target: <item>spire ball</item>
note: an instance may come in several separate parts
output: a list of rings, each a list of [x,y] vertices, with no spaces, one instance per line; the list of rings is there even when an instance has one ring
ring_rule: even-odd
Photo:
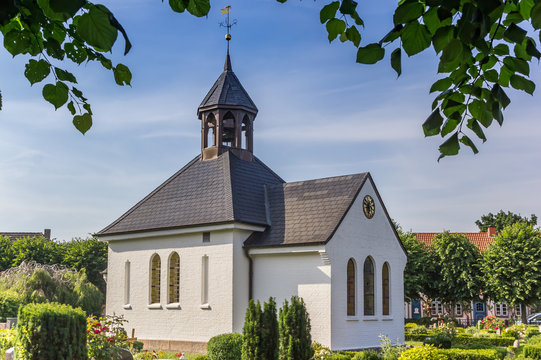
[[[225,38],[228,42],[229,41],[231,40],[231,36],[228,32],[225,36]]]

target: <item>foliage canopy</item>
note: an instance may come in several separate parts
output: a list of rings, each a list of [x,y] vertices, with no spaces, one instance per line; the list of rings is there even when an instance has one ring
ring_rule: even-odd
[[[402,72],[402,54],[413,56],[432,47],[439,58],[437,72],[443,76],[431,86],[430,91],[437,93],[432,105],[432,112],[422,126],[425,136],[439,135],[445,140],[439,147],[440,158],[458,154],[462,143],[477,154],[477,147],[472,139],[487,140],[484,130],[496,122],[501,126],[504,120],[503,110],[511,103],[505,89],[512,88],[533,94],[536,86],[530,78],[530,64],[541,57],[535,37],[536,32],[541,40],[541,0],[401,0],[393,14],[394,27],[378,42],[366,44],[361,42],[364,23],[357,10],[357,2],[353,0],[337,0],[324,5],[320,12],[320,22],[325,25],[329,42],[339,39],[357,47],[356,62],[363,64],[373,64],[382,60],[391,47],[390,64],[399,77]],[[77,80],[73,73],[53,65],[52,59],[80,64],[86,61],[95,61],[111,72],[117,85],[130,85],[132,76],[128,67],[123,64],[115,64],[103,54],[112,49],[120,32],[125,42],[125,55],[130,51],[131,45],[126,32],[111,11],[105,6],[82,0],[7,0],[0,5],[0,30],[4,37],[4,46],[12,55],[27,54],[31,57],[26,66],[25,75],[32,85],[51,78],[42,90],[43,97],[57,109],[65,105],[73,117],[73,124],[83,134],[91,128],[93,115],[90,104],[76,85]],[[207,16],[211,7],[210,0],[169,0],[170,8],[177,13],[187,12],[198,17]],[[288,0],[276,0],[282,4]]]
[[[537,216],[534,214],[532,214],[529,220],[527,217],[522,217],[518,214],[513,213],[509,211],[506,213],[501,209],[497,214],[488,213],[487,215],[482,215],[480,220],[477,220],[475,223],[478,227],[481,232],[486,232],[489,227],[495,227],[497,232],[500,232],[504,227],[512,225],[517,222],[523,222],[529,225],[533,226],[537,225]]]

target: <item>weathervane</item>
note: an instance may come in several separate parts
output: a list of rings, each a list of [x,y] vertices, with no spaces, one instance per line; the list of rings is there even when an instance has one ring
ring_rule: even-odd
[[[232,26],[237,24],[237,20],[235,18],[231,23],[230,20],[229,14],[230,12],[231,6],[227,5],[224,9],[221,9],[222,15],[226,15],[226,21],[221,23],[220,22],[220,26],[225,27],[227,30],[227,34],[226,32],[225,38],[227,41],[227,52],[229,55],[229,42],[231,38],[230,30]]]

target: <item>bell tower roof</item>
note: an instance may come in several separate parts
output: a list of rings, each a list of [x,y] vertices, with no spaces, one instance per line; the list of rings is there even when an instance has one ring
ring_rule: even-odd
[[[224,66],[224,70],[207,94],[198,108],[198,117],[203,111],[215,108],[243,109],[257,115],[258,109],[242,85],[232,69],[230,57],[228,52]]]

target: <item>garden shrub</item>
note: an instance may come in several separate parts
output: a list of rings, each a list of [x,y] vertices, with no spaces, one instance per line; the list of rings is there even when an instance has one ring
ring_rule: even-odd
[[[409,331],[410,334],[426,334],[428,333],[428,329],[426,327],[422,326],[416,326],[418,327],[411,328]]]
[[[209,360],[241,360],[243,338],[242,334],[234,333],[227,333],[225,334],[218,335],[210,339],[207,345],[207,356]]]
[[[352,360],[383,360],[384,358],[381,354],[375,351],[363,351],[357,353],[353,356]]]
[[[20,308],[21,302],[20,297],[16,294],[12,292],[8,291],[0,292],[0,322],[5,322],[7,317],[17,317],[19,306]]]
[[[405,334],[405,340],[408,341],[424,341],[427,337],[431,336],[428,334]]]
[[[262,359],[261,353],[263,349],[261,345],[261,306],[259,300],[257,303],[252,299],[251,299],[245,313],[245,319],[243,329],[243,333],[242,354],[241,356],[242,360],[258,360]]]
[[[197,355],[195,356],[190,358],[190,360],[207,360],[207,355]]]
[[[261,352],[263,360],[278,360],[279,335],[276,303],[274,298],[270,297],[268,301],[264,303],[261,318],[261,344],[262,350]]]
[[[512,329],[506,329],[503,333],[502,335],[506,337],[512,337],[518,340],[519,334],[516,330]]]
[[[503,337],[499,336],[495,337],[475,337],[467,336],[460,334],[453,338],[453,344],[458,345],[464,345],[473,342],[485,344],[489,346],[512,346],[516,338],[508,337]]]
[[[443,354],[437,349],[431,345],[425,345],[421,347],[414,347],[407,350],[401,353],[399,360],[447,360],[447,357]]]
[[[21,360],[32,360],[36,359],[45,360],[51,359],[76,360],[88,360],[88,355],[86,343],[87,339],[86,326],[86,314],[80,309],[75,309],[67,305],[55,303],[45,303],[43,304],[29,304],[19,308],[17,331],[17,352],[16,359]]]
[[[4,330],[0,330],[0,358],[4,360],[5,351],[12,347],[14,347],[16,338],[16,330],[8,329],[10,330],[6,329]]]
[[[537,360],[541,360],[541,346],[535,345],[525,345],[523,349],[523,353],[526,358],[529,358]]]
[[[303,299],[296,296],[292,296],[290,305],[286,300],[279,312],[279,360],[307,360],[311,359],[314,353],[311,345],[310,322]]]
[[[528,339],[528,345],[541,345],[541,335],[534,335]]]
[[[452,338],[448,334],[441,332],[443,333],[439,333],[435,336],[428,337],[423,341],[423,345],[432,345],[437,348],[445,349],[449,349],[451,348]]]
[[[129,348],[129,344],[127,341],[127,335],[123,326],[127,321],[119,316],[108,316],[97,318],[91,316],[87,318],[87,345],[89,357],[93,360],[111,360],[120,359],[122,354],[122,349]]]
[[[332,353],[327,355],[326,355],[321,359],[328,360],[351,360],[352,358],[352,356],[348,354],[340,353]]]
[[[434,320],[430,317],[422,317],[418,319],[404,319],[409,323],[415,323],[418,325],[424,326],[428,326],[433,324],[438,320]]]
[[[136,340],[137,341],[133,341],[132,346],[132,352],[138,353],[142,351],[144,346],[144,343]]]
[[[409,322],[405,324],[405,328],[407,329],[409,328],[413,328],[419,326],[415,323],[413,322]]]
[[[397,360],[399,357],[402,351],[404,351],[404,347],[400,346],[396,346],[399,344],[393,344],[388,336],[380,334],[379,338],[381,353],[382,354],[384,359],[387,360]]]
[[[447,357],[445,358],[451,360],[500,360],[500,357],[497,351],[492,349],[471,349],[467,350],[463,349],[443,349],[439,352]]]

